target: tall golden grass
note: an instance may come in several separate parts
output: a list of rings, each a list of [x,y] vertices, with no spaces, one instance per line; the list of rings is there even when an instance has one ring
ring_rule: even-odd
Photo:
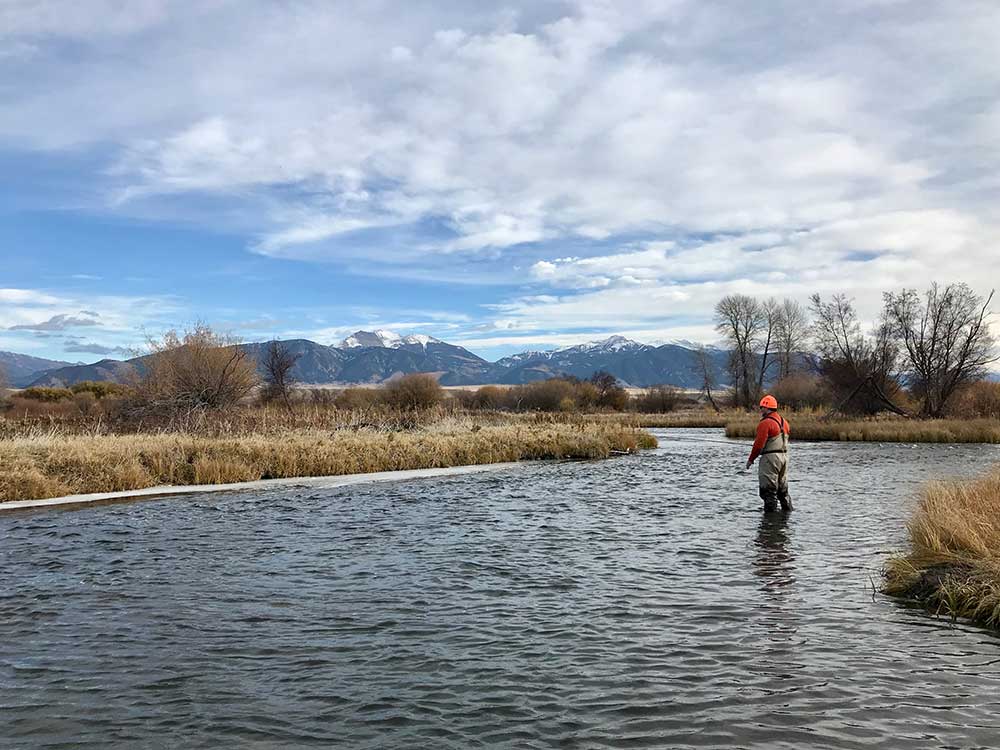
[[[361,425],[329,431],[307,428],[232,431],[210,435],[185,432],[118,434],[68,434],[57,429],[34,428],[34,432],[0,439],[0,502],[95,492],[122,491],[160,485],[227,483],[260,479],[335,475],[409,469],[430,468],[536,459],[605,458],[616,452],[629,452],[656,446],[655,437],[628,426],[580,421],[479,419],[455,417],[438,420],[402,432]]]
[[[1000,629],[1000,466],[984,476],[973,481],[938,481],[925,488],[918,508],[908,524],[910,547],[908,554],[888,560],[884,572],[886,593],[915,599],[935,611],[955,618],[962,617]]]
[[[1000,443],[1000,421],[991,419],[960,420],[956,419],[927,420],[890,418],[837,420],[823,421],[817,415],[788,414],[793,439],[829,441],[905,442],[910,443]],[[725,424],[726,437],[753,437],[759,420],[755,415],[744,415]]]
[[[661,414],[640,413],[634,414],[635,422],[638,426],[652,428],[686,428],[723,427],[735,419],[742,417],[744,413],[732,410],[720,412],[712,410],[706,410],[694,409]]]

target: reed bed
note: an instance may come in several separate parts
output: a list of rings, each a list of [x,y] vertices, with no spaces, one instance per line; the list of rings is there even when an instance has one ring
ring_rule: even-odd
[[[787,415],[791,425],[793,439],[824,441],[853,441],[919,443],[1000,443],[1000,421],[991,419],[957,420],[882,419],[822,420],[815,416],[793,414]],[[758,420],[756,416],[744,415],[725,424],[726,436],[734,438],[754,438]]]
[[[592,421],[625,425],[640,428],[683,428],[724,427],[731,421],[746,416],[745,412],[732,410],[718,412],[696,409],[694,410],[681,410],[664,413],[618,412],[593,413],[567,416]]]
[[[35,426],[34,431],[0,439],[0,502],[96,492],[123,491],[161,485],[228,483],[261,479],[335,475],[480,464],[539,459],[595,459],[656,446],[655,437],[634,428],[615,424],[545,420],[454,417],[428,422],[402,432],[364,424],[327,431],[311,428],[241,432],[234,429],[224,435],[172,432],[120,434],[76,434]]]
[[[719,412],[704,410],[691,410],[674,412],[662,414],[645,414],[641,413],[634,415],[637,426],[652,428],[714,428],[723,427],[743,414],[732,411]]]
[[[906,555],[890,559],[885,566],[883,591],[888,594],[909,598],[940,614],[968,619],[1000,630],[1000,466],[981,478],[969,481],[941,481],[930,484],[924,491],[918,508],[908,524],[910,550]]]

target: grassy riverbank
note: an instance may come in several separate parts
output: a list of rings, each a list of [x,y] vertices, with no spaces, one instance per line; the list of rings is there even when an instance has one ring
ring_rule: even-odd
[[[965,618],[1000,630],[1000,466],[984,476],[970,481],[942,481],[931,484],[925,490],[917,510],[908,525],[910,549],[906,555],[892,559],[886,565],[884,591],[889,594],[908,598],[919,602],[933,611],[953,617]]]
[[[318,476],[481,464],[534,459],[605,458],[616,452],[628,452],[656,446],[655,437],[627,425],[580,420],[509,420],[450,417],[402,430],[383,429],[361,423],[330,431],[307,427],[241,431],[237,428],[212,434],[184,431],[120,434],[84,434],[41,429],[21,430],[0,440],[0,502],[94,492],[121,491],[161,485],[226,483],[271,478]]]
[[[825,441],[848,441],[926,443],[1000,443],[1000,421],[989,419],[963,420],[929,420],[889,418],[864,420],[836,420],[824,421],[813,415],[793,414],[787,415],[791,424],[793,439]],[[747,415],[725,424],[727,437],[750,438],[754,436],[759,417]]]

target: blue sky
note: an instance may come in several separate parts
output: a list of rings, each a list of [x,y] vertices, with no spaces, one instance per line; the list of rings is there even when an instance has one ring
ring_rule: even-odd
[[[757,5],[729,0],[368,3],[242,0],[5,0],[0,15],[0,349],[76,361],[123,355],[162,330],[204,321],[248,340],[305,337],[332,344],[359,327],[432,334],[490,357],[622,333],[643,341],[713,340],[712,306],[730,292],[794,297],[847,291],[872,318],[884,290],[959,279],[985,292],[999,283],[1000,5],[984,1],[850,0],[821,6],[789,0]]]

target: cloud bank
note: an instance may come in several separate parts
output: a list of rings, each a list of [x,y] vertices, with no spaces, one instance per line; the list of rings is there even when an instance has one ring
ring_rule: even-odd
[[[925,285],[930,279],[971,281],[984,290],[999,283],[1000,5],[972,0],[945,3],[853,0],[819,5],[787,0],[759,5],[727,0],[512,2],[503,7],[462,3],[231,2],[18,1],[0,9],[0,82],[13,93],[0,102],[0,141],[15,149],[106,151],[101,181],[103,211],[148,211],[177,196],[225,198],[237,207],[232,219],[252,252],[275,258],[350,264],[352,271],[377,274],[499,277],[521,290],[487,302],[463,335],[470,341],[538,341],[587,328],[710,336],[710,308],[720,296],[733,291],[804,298],[812,292],[851,291],[871,315],[883,289]]]

